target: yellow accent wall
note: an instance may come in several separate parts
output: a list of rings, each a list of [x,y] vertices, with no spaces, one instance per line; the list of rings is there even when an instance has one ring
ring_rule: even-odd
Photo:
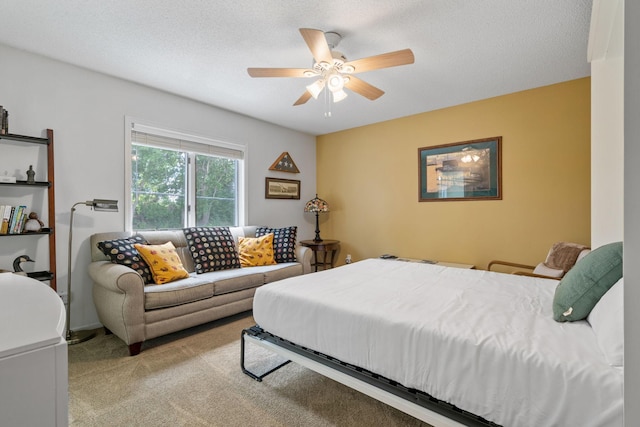
[[[317,137],[317,194],[329,203],[331,211],[320,216],[321,237],[325,239],[339,239],[342,243],[338,264],[343,264],[346,254],[351,254],[354,261],[389,253],[406,257],[465,263],[484,269],[490,260],[498,259],[535,264],[543,260],[552,244],[558,240],[590,244],[590,78],[583,78],[330,134]],[[502,200],[418,202],[418,148],[491,137],[502,136]]]

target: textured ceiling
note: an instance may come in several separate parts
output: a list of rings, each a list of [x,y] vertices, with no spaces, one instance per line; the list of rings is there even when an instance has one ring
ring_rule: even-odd
[[[318,135],[559,82],[588,76],[587,45],[591,8],[591,0],[357,0],[292,1],[264,0],[197,1],[193,0],[3,0],[0,15],[0,43],[115,76],[311,134]],[[250,78],[245,70],[249,67],[311,67],[312,57],[298,30],[303,27],[337,32],[344,36],[337,49],[351,60],[411,47],[416,58],[414,64],[362,73],[358,77],[384,90],[386,95],[373,102],[350,91],[347,100],[331,105],[332,118],[324,118],[326,106],[322,96],[301,106],[292,107],[310,80],[289,78]]]

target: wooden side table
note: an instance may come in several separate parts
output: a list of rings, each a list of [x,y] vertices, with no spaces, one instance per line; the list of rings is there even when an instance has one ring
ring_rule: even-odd
[[[323,270],[335,267],[335,262],[338,256],[340,249],[340,240],[323,240],[319,242],[312,240],[301,240],[300,244],[309,248],[313,251],[314,257],[312,265],[317,273],[318,267],[322,267]],[[322,255],[320,259],[319,252]]]

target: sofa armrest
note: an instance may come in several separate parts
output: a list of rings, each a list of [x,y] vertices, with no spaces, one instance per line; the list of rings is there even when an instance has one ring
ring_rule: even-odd
[[[298,261],[302,264],[303,268],[303,274],[307,274],[312,272],[311,267],[311,261],[313,253],[311,249],[307,247],[298,244],[296,247],[296,257]]]
[[[88,269],[89,274],[96,284],[101,286],[113,292],[120,293],[135,292],[144,293],[144,283],[142,278],[137,272],[130,268],[123,265],[112,263],[108,261],[96,261],[90,263]]]
[[[89,275],[94,280],[93,293],[93,299],[100,322],[112,332],[123,340],[127,344],[132,344],[144,341],[145,337],[144,310],[144,282],[140,275],[132,269],[122,265],[112,263],[108,261],[97,261],[89,264]]]

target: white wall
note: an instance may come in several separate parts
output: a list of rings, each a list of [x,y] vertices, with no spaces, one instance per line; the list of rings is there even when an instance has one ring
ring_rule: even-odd
[[[10,113],[10,132],[34,136],[43,136],[42,131],[47,128],[55,129],[56,218],[58,291],[66,290],[67,278],[69,211],[75,202],[96,198],[119,199],[120,213],[92,212],[88,207],[79,206],[74,216],[74,238],[72,314],[71,327],[77,329],[97,326],[98,322],[91,296],[91,282],[86,270],[89,260],[89,235],[98,232],[124,229],[124,116],[128,115],[155,123],[165,123],[168,128],[248,146],[248,191],[247,224],[279,226],[299,225],[300,238],[313,237],[314,220],[303,213],[304,203],[315,196],[316,178],[315,137],[253,119],[136,84],[107,76],[0,45],[0,102]],[[0,240],[0,268],[10,269],[13,258],[25,252],[37,260],[35,270],[47,268],[46,237],[11,238]],[[0,174],[25,171],[32,163],[39,179],[46,180],[44,156],[37,162],[32,159],[34,153],[22,151],[16,155],[10,155],[8,150],[0,150]],[[301,180],[301,200],[266,200],[264,194],[265,176]],[[301,172],[297,174],[268,171],[269,166],[285,151],[289,152]],[[0,204],[13,203],[23,197],[12,189],[8,200],[0,190]],[[36,210],[43,209],[42,203],[25,196],[26,203]]]
[[[633,427],[640,425],[640,370],[640,311],[638,307],[640,299],[640,288],[634,285],[640,281],[640,272],[635,264],[640,257],[640,198],[636,183],[640,182],[640,170],[637,166],[640,158],[640,30],[636,24],[640,21],[640,2],[616,0],[595,0],[593,11],[599,13],[600,23],[592,23],[592,31],[598,30],[597,39],[590,39],[592,65],[592,241],[594,247],[615,240],[624,240],[624,276],[625,280],[624,311],[625,366],[624,371],[624,426]]]
[[[624,176],[622,167],[624,160],[624,63],[623,2],[618,0],[606,1],[594,1],[589,43],[589,59],[591,63],[591,231],[591,246],[595,248],[611,242],[623,240]]]
[[[595,0],[593,11],[601,10],[610,24],[610,32],[601,34],[605,47],[599,46],[601,55],[592,61],[592,165],[594,169],[592,179],[592,242],[594,246],[613,240],[619,240],[617,236],[623,232],[624,250],[625,303],[624,310],[625,364],[624,371],[625,427],[640,426],[640,406],[636,404],[640,399],[640,366],[637,362],[640,358],[640,287],[634,285],[640,281],[640,271],[636,266],[640,253],[640,196],[638,188],[640,181],[640,169],[636,166],[640,161],[640,29],[637,25],[640,20],[640,2],[619,0],[615,1]],[[623,171],[623,197],[618,192],[619,174]],[[618,142],[622,138],[623,146],[621,151]],[[619,93],[622,82],[623,94]],[[623,212],[618,212],[622,204]],[[623,226],[618,225],[623,219]]]
[[[640,124],[640,28],[637,24],[640,20],[640,1],[626,1],[624,14],[625,18],[625,84],[624,115],[625,149],[624,231],[624,253],[625,301],[624,313],[625,317],[625,427],[640,426],[640,363],[640,296],[640,287],[636,285],[640,280],[640,271],[636,264],[640,258],[640,192],[637,187],[640,182]]]

